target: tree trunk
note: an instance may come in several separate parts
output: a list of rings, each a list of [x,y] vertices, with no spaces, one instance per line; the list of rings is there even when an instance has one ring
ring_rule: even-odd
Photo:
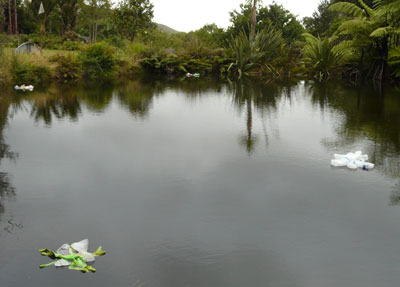
[[[365,51],[365,47],[362,47],[361,55],[358,69],[359,71],[357,82],[358,84],[362,84],[363,80],[363,68]]]
[[[251,12],[251,20],[250,18],[251,30],[250,37],[251,41],[253,41],[255,37],[256,27],[257,19],[256,21],[257,15],[257,0],[253,0],[253,6]]]
[[[18,34],[18,22],[17,18],[18,20],[17,13],[17,4],[16,0],[14,0],[14,32],[17,36]]]
[[[246,100],[247,112],[247,151],[250,152],[253,150],[254,142],[253,143],[252,128],[253,124],[252,113],[252,102],[250,98],[250,95],[248,95]]]
[[[44,18],[41,22],[41,35],[44,36],[46,35],[45,20]]]
[[[12,17],[11,4],[11,0],[8,0],[8,12],[9,22],[8,27],[9,33],[11,36],[12,32]]]
[[[388,64],[389,52],[389,39],[386,37],[385,37],[383,45],[383,57],[382,70],[382,74],[381,79],[386,79],[389,75],[389,68]]]

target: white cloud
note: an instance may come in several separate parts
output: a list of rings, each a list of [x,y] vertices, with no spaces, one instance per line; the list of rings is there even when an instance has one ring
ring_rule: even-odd
[[[154,22],[161,23],[167,25],[177,30],[186,32],[192,30],[200,29],[204,25],[210,23],[216,23],[218,26],[226,28],[229,24],[229,12],[235,9],[238,9],[240,4],[245,2],[245,0],[150,0],[154,5]],[[317,7],[320,0],[276,0],[275,2],[279,4],[283,4],[284,7],[290,10],[293,14],[298,15],[300,19],[305,16],[310,16]],[[269,5],[274,1],[267,0],[263,0],[264,5]]]

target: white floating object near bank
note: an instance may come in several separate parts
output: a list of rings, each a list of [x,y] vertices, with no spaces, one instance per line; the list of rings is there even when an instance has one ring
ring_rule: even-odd
[[[331,160],[331,165],[337,167],[346,167],[346,166],[351,169],[356,169],[361,168],[364,170],[374,169],[374,164],[367,162],[368,158],[368,155],[363,155],[361,151],[357,151],[354,153],[351,152],[345,155],[335,154],[334,155],[334,159]]]
[[[196,73],[192,74],[191,73],[187,73],[186,76],[188,78],[193,78],[191,77],[198,78],[201,76],[200,73]]]
[[[34,90],[34,86],[30,85],[27,86],[23,85],[19,86],[18,85],[14,86],[15,91],[16,90],[27,91],[32,91]]]

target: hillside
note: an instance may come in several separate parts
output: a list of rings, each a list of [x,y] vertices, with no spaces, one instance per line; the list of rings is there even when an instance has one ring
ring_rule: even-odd
[[[178,33],[179,31],[174,30],[174,29],[167,26],[166,25],[157,23],[158,28],[162,31],[167,33],[170,34]]]

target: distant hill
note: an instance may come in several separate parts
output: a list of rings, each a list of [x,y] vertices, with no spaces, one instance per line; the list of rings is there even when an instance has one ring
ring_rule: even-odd
[[[162,31],[167,33],[170,34],[178,33],[179,31],[174,30],[174,29],[167,26],[166,25],[157,23],[158,28]]]

